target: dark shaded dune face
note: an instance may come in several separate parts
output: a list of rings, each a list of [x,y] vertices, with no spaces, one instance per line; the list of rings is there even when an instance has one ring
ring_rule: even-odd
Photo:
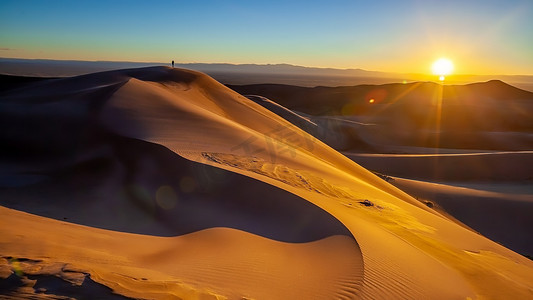
[[[23,76],[15,76],[0,74],[0,93],[3,93],[9,90],[16,89],[22,87],[27,86],[34,83],[40,82],[54,78],[39,77]]]
[[[512,194],[507,195],[501,194],[495,194],[484,196],[478,196],[465,193],[461,194],[462,190],[460,188],[448,193],[444,191],[428,187],[406,184],[402,181],[391,181],[403,190],[414,196],[424,199],[430,199],[441,207],[447,212],[465,224],[479,232],[485,236],[523,255],[527,255],[531,256],[533,253],[533,244],[531,241],[531,232],[525,229],[533,227],[533,220],[531,217],[533,210],[533,202],[521,200],[519,197],[514,198]],[[502,200],[502,196],[508,198]]]
[[[20,162],[24,160],[29,163],[33,161],[42,165],[34,165],[33,169],[38,170],[49,165],[61,166],[74,153],[80,148],[83,141],[88,142],[95,138],[99,114],[102,107],[110,97],[132,77],[143,78],[147,80],[153,80],[178,81],[188,83],[194,81],[198,75],[189,71],[183,71],[169,72],[168,68],[160,67],[139,70],[133,69],[98,73],[69,78],[41,80],[28,83],[18,88],[0,93],[0,163],[9,164],[13,161]],[[40,155],[44,158],[39,160]]]
[[[335,134],[316,135],[310,130],[306,130],[336,149],[342,151],[364,151],[378,153],[388,146],[462,149],[485,150],[531,150],[533,143],[533,123],[530,116],[533,109],[533,93],[519,89],[499,81],[490,81],[476,84],[443,86],[435,83],[421,82],[406,84],[365,85],[346,87],[319,87],[311,88],[269,84],[229,86],[240,94],[251,94],[263,96],[293,111],[306,113],[315,116],[352,118],[375,126],[338,126],[329,131],[323,124],[318,124],[321,129]],[[343,136],[342,141],[330,140],[332,135]]]
[[[347,122],[340,118],[320,117],[305,116],[301,113],[294,112],[267,98],[255,95],[246,95],[247,98],[251,100],[288,121],[326,144],[337,150],[343,151],[347,150],[376,152],[376,150],[359,135],[358,128],[353,123]]]
[[[5,76],[7,83],[0,84],[0,96],[5,97],[2,102],[19,102],[25,100],[35,103],[36,99],[40,99],[44,102],[52,98],[62,97],[64,100],[66,96],[74,95],[101,88],[107,86],[126,83],[130,78],[134,78],[145,81],[162,82],[180,82],[186,84],[190,83],[205,75],[201,75],[197,72],[180,69],[174,69],[171,72],[168,67],[147,67],[149,68],[130,69],[93,73],[74,77],[58,78],[54,78],[43,80],[38,78]]]
[[[141,141],[113,136],[110,143],[84,147],[89,153],[78,152],[81,162],[51,171],[37,173],[47,179],[33,185],[16,188],[5,188],[0,191],[0,203],[5,206],[45,216],[90,226],[120,231],[165,236],[181,235],[212,227],[226,227],[238,229],[278,240],[292,242],[307,242],[338,234],[350,235],[344,226],[332,216],[302,198],[262,182],[210,166],[189,161],[161,146]]]
[[[531,167],[533,164],[533,151],[516,152],[488,153],[464,155],[422,156],[374,156],[354,155],[346,154],[354,161],[368,169],[389,175],[404,178],[435,181],[445,181],[452,182],[456,181],[479,182],[503,182],[514,181],[529,182],[533,179],[531,171]]]
[[[305,131],[312,134],[313,130],[316,130],[317,125],[309,120],[298,114],[276,103],[267,98],[261,96],[253,95],[246,95],[245,97],[251,100],[265,108],[281,117]]]
[[[438,194],[434,198],[437,203],[444,209],[456,218],[490,239],[499,243],[523,255],[527,255],[531,256],[533,253],[533,244],[531,241],[531,233],[527,228],[533,228],[533,220],[530,215],[533,211],[533,203],[524,201],[504,201],[487,197],[470,197],[466,196],[458,197],[448,196],[444,194]],[[490,218],[490,222],[487,222],[487,218]]]
[[[96,119],[100,108],[108,97],[119,88],[121,84],[115,84],[97,89],[65,94],[60,96],[41,96],[37,95],[19,100],[0,102],[0,109],[1,118],[0,123],[1,129],[0,136],[3,146],[0,150],[3,160],[12,161],[21,159],[30,161],[42,155],[48,159],[41,159],[42,163],[51,162],[55,159],[63,160],[78,149],[82,140],[90,140],[96,126]]]
[[[368,85],[329,87],[304,87],[276,84],[229,85],[229,87],[239,93],[264,96],[288,108],[311,114],[341,114],[348,113],[352,115],[373,114],[383,110],[375,104],[388,104],[403,103],[400,107],[416,110],[418,105],[434,105],[433,100],[440,98],[444,100],[444,105],[450,104],[484,105],[486,100],[504,101],[502,105],[511,105],[520,106],[522,101],[533,99],[533,93],[516,88],[500,81],[491,81],[466,85],[457,85],[443,86],[439,84],[428,82],[418,82],[406,84],[395,83],[379,85]],[[355,106],[349,110],[343,109],[347,105]],[[368,105],[369,99],[374,99],[373,105]]]
[[[0,99],[1,140],[0,155],[0,205],[69,222],[118,231],[163,236],[175,236],[215,227],[226,227],[238,229],[273,239],[290,242],[308,242],[334,235],[350,235],[346,228],[335,218],[302,198],[262,182],[207,165],[186,160],[163,146],[112,134],[100,126],[97,116],[102,105],[129,76],[153,80],[183,81],[192,80],[198,75],[187,72],[169,72],[164,68],[156,68],[150,72],[130,70],[119,73],[109,72],[99,76],[94,74],[42,83],[38,91],[32,85],[15,96],[7,95]],[[54,88],[58,95],[53,96]]]

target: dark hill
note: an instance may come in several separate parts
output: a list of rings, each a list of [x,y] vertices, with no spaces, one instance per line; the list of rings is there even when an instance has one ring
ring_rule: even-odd
[[[473,131],[533,131],[533,93],[519,89],[497,80],[465,85],[445,85],[429,82],[420,82],[404,84],[398,83],[379,85],[368,85],[333,87],[317,87],[311,88],[285,85],[269,84],[244,85],[240,86],[231,85],[230,88],[244,95],[254,94],[266,97],[289,109],[313,115],[329,115],[362,116],[371,118],[374,122],[394,124],[400,124],[405,128],[434,130]],[[438,122],[439,128],[433,127]]]

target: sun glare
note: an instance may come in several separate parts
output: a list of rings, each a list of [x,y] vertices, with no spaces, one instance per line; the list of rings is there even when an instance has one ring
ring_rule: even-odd
[[[432,73],[439,76],[439,80],[443,81],[444,80],[446,75],[448,75],[452,73],[454,67],[452,61],[446,58],[441,58],[437,60],[432,64]]]

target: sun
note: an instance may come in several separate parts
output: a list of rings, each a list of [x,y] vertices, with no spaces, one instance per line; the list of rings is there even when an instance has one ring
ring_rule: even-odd
[[[454,66],[451,60],[450,60],[446,58],[439,58],[439,59],[435,61],[432,65],[432,73],[439,76],[439,80],[443,81],[445,78],[445,76],[451,74],[453,70]]]

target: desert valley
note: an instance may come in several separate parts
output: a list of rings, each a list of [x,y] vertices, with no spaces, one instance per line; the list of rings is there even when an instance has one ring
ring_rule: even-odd
[[[223,299],[528,299],[533,295],[533,261],[523,256],[533,253],[531,238],[533,195],[531,187],[533,94],[497,81],[458,86],[423,83],[307,88],[279,85],[249,85],[228,87],[199,72],[167,67],[151,67],[111,71],[57,79],[11,77],[11,84],[1,91],[2,187],[0,191],[1,216],[1,285],[4,297],[146,298]]]

